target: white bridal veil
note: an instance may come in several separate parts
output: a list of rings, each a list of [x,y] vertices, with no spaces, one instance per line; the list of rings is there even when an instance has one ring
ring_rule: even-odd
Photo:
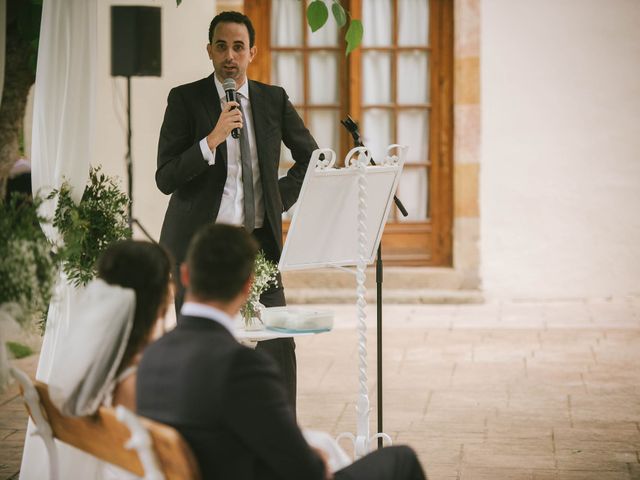
[[[133,324],[135,305],[135,294],[133,290],[107,284],[101,278],[93,281],[76,296],[76,302],[70,316],[70,327],[66,336],[59,342],[51,370],[49,382],[49,392],[52,400],[64,414],[74,416],[88,415],[96,412],[114,385],[118,368],[122,360]]]

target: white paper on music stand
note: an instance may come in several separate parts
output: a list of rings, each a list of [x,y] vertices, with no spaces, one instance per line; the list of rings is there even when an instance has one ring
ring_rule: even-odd
[[[331,167],[335,161],[335,153],[327,148],[313,153],[297,204],[297,208],[289,229],[279,265],[280,271],[317,268],[333,266],[352,266],[358,263],[358,188],[357,169],[347,168],[336,169]],[[400,149],[393,164],[366,167],[367,177],[367,264],[373,262],[393,200],[402,169],[404,157],[404,148],[397,146],[389,146]],[[322,152],[328,159],[323,162],[318,160]]]

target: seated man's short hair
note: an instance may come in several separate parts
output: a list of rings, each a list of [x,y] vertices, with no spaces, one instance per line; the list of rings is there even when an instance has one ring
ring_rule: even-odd
[[[189,291],[197,297],[203,300],[216,300],[229,301],[236,297],[240,292],[253,271],[255,259],[258,251],[258,245],[255,239],[243,228],[224,224],[212,224],[205,226],[198,231],[190,243],[186,260],[189,271]]]

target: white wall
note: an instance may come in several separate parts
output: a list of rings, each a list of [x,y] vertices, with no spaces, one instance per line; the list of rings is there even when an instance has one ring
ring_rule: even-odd
[[[481,189],[482,273],[485,290],[490,295],[561,297],[640,293],[640,0],[483,0],[481,10],[482,130]]]
[[[93,165],[102,164],[105,171],[122,179],[122,188],[126,189],[125,165],[126,141],[126,82],[124,78],[113,79],[110,75],[110,5],[145,5],[162,7],[162,77],[132,77],[132,115],[134,178],[134,214],[157,240],[158,239],[168,197],[159,192],[155,185],[154,177],[158,136],[166,105],[167,94],[172,87],[199,79],[210,74],[212,70],[205,48],[207,42],[209,24],[215,13],[215,0],[186,0],[177,8],[175,0],[136,1],[104,1],[98,0],[98,69],[97,128],[95,157],[90,160]]]

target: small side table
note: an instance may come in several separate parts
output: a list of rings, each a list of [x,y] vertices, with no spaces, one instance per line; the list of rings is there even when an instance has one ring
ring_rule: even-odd
[[[325,309],[313,309],[302,307],[295,307],[283,306],[281,307],[268,307],[263,310],[263,320],[265,324],[264,329],[254,330],[245,330],[242,325],[236,325],[235,337],[240,343],[255,347],[256,342],[281,338],[289,338],[307,336],[329,332],[333,326],[333,312]],[[317,325],[317,330],[296,329],[292,330],[275,328],[270,330],[266,325],[283,326],[299,326],[301,321],[305,326],[310,325]]]
[[[250,347],[255,348],[256,343],[260,341],[270,340],[278,338],[287,338],[309,336],[316,335],[316,332],[280,332],[266,329],[260,330],[250,330],[248,331],[238,327],[235,332],[235,336],[238,341],[243,344]],[[318,332],[322,334],[327,332]]]

